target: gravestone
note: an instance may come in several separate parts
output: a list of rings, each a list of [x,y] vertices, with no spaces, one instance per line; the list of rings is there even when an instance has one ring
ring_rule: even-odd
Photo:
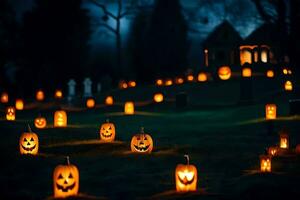
[[[74,79],[70,79],[68,83],[68,101],[70,101],[75,97],[76,93],[76,81]]]
[[[85,78],[83,82],[84,89],[83,92],[83,97],[91,97],[92,95],[92,82],[90,78]]]

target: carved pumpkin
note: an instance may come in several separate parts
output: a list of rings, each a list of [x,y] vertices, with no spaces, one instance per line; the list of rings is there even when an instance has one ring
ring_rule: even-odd
[[[41,129],[45,128],[47,124],[47,122],[46,118],[42,117],[37,117],[36,119],[35,117],[34,124],[36,128]]]
[[[285,82],[284,87],[286,91],[292,91],[293,90],[293,86],[292,82],[288,80],[288,81]]]
[[[6,119],[10,121],[14,121],[15,119],[16,111],[15,113],[15,108],[13,107],[7,107],[6,112]]]
[[[54,115],[54,127],[66,127],[67,125],[67,113],[63,110],[59,110],[55,112]]]
[[[271,156],[267,155],[261,155],[260,158],[260,168],[261,172],[271,172]]]
[[[242,77],[251,77],[252,76],[252,72],[251,68],[246,67],[242,69]]]
[[[157,87],[158,86],[162,86],[163,84],[163,80],[161,79],[157,79],[156,82]]]
[[[268,148],[268,155],[272,156],[276,156],[278,153],[278,148],[276,146],[272,146]]]
[[[196,191],[197,187],[197,168],[189,163],[189,156],[187,155],[184,156],[187,158],[187,163],[186,165],[182,164],[178,164],[175,171],[176,189],[177,192],[181,192]]]
[[[166,79],[165,84],[165,86],[169,86],[173,85],[173,83],[172,79]]]
[[[190,74],[190,75],[187,76],[187,81],[189,82],[193,82],[194,80],[194,76]]]
[[[69,162],[69,157],[67,157],[67,165],[58,165],[54,170],[53,175],[53,179],[54,197],[57,198],[64,198],[77,195],[79,190],[79,172],[77,167]]]
[[[20,153],[23,154],[30,154],[34,155],[38,154],[39,144],[39,140],[37,134],[33,133],[28,125],[29,131],[30,132],[23,132],[21,136],[19,142]]]
[[[134,81],[129,81],[128,84],[129,87],[135,87],[136,86],[136,82]]]
[[[9,97],[7,93],[5,92],[4,91],[1,95],[1,103],[8,103],[9,99]]]
[[[87,108],[94,108],[95,106],[95,100],[93,98],[89,98],[86,100],[86,104]]]
[[[231,70],[229,66],[223,66],[219,68],[218,73],[220,79],[223,80],[228,80],[231,76]]]
[[[286,133],[280,133],[279,136],[280,141],[279,142],[279,147],[283,149],[288,149],[289,147],[289,135]]]
[[[290,70],[288,70],[288,74],[291,75],[292,73],[292,71]]]
[[[22,99],[16,99],[15,106],[16,110],[23,110],[24,108],[24,103]]]
[[[105,104],[108,105],[113,105],[114,104],[114,100],[112,96],[107,96],[105,100]]]
[[[115,128],[114,124],[109,122],[109,120],[106,120],[106,123],[103,123],[100,128],[100,139],[105,142],[110,142],[114,141],[116,132],[115,133]]]
[[[45,97],[44,94],[45,93],[41,90],[38,90],[36,93],[36,100],[39,101],[43,101]]]
[[[276,105],[274,104],[266,104],[265,109],[265,113],[267,121],[268,120],[276,119],[277,115],[276,111],[277,109]]]
[[[154,94],[153,98],[154,102],[159,103],[163,102],[164,98],[163,94],[161,93],[157,93],[155,94]]]
[[[273,78],[274,76],[274,71],[273,70],[269,70],[266,72],[266,76],[269,78]]]
[[[126,102],[124,106],[124,113],[127,115],[133,115],[134,113],[134,103],[132,102]]]
[[[119,88],[121,89],[125,89],[129,86],[127,84],[124,80],[120,80],[119,83]]]
[[[207,79],[207,74],[202,72],[198,74],[198,80],[199,82],[203,82],[207,81],[208,77]]]
[[[283,74],[286,75],[288,74],[288,69],[286,68],[283,69]]]
[[[63,96],[63,94],[61,90],[56,90],[55,93],[55,95],[54,95],[56,99],[61,99]]]
[[[181,84],[184,83],[184,79],[180,77],[179,77],[175,79],[175,83],[177,84]]]
[[[150,135],[145,133],[144,134],[144,129],[142,126],[140,133],[133,136],[131,140],[131,151],[135,153],[137,153],[148,154],[152,152],[153,148],[153,141]]]

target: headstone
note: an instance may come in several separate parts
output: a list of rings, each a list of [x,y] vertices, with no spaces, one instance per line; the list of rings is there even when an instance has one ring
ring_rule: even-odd
[[[185,92],[181,92],[177,94],[176,95],[176,107],[179,108],[183,108],[187,106],[188,97],[186,93]]]
[[[98,82],[97,85],[97,93],[100,93],[102,89],[102,86],[100,82]]]
[[[76,81],[74,79],[70,79],[68,83],[68,101],[70,101],[75,97],[76,93]]]
[[[83,97],[91,97],[92,95],[92,82],[90,78],[85,78],[83,82],[84,89],[83,93]]]

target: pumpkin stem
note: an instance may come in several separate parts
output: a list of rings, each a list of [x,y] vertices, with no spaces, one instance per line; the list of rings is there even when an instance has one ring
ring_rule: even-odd
[[[66,156],[68,166],[69,164],[70,166],[70,161],[69,156]]]
[[[106,123],[109,123],[109,119],[106,119]]]
[[[187,165],[189,165],[189,159],[190,161],[189,156],[190,155],[185,154],[184,156],[187,160]]]
[[[31,128],[29,124],[27,124],[29,132],[31,133],[32,132]]]
[[[141,133],[144,133],[144,127],[141,127],[140,130]]]

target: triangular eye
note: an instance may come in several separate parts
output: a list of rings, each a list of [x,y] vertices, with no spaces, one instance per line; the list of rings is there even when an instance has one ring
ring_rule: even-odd
[[[144,139],[144,140],[148,140],[146,136]]]
[[[58,179],[63,179],[63,175],[62,177],[61,173],[58,177]]]
[[[23,141],[26,142],[27,142],[27,139],[25,137]]]
[[[140,140],[140,137],[135,138],[138,140]]]
[[[111,127],[109,127],[109,130],[111,130]]]
[[[103,130],[105,130],[104,126],[102,129]]]
[[[30,140],[31,142],[35,140],[33,139],[32,137]]]
[[[68,178],[73,178],[73,175],[70,173]]]

